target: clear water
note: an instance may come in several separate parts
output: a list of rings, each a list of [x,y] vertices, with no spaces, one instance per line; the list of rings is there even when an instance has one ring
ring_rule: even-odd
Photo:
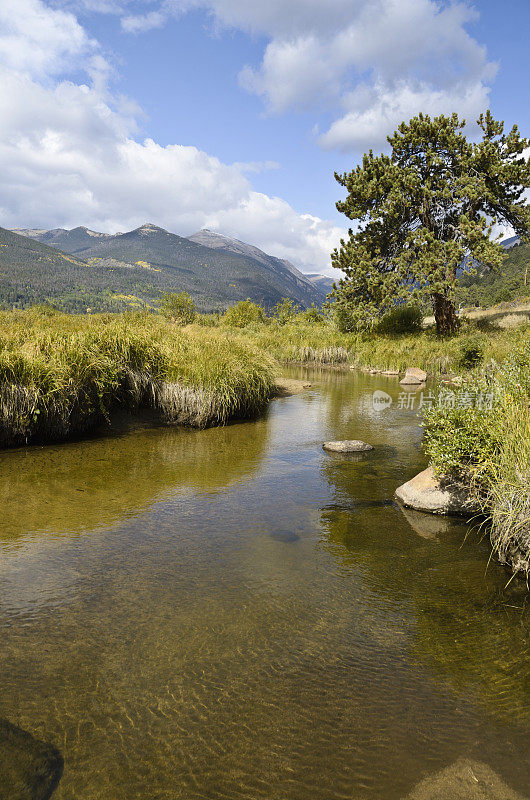
[[[371,392],[381,387],[397,398],[397,379],[302,369],[291,372],[314,383],[304,395],[275,401],[262,419],[204,431],[169,429],[139,422],[117,425],[111,434],[79,442],[0,453],[0,716],[60,750],[66,766],[53,800],[221,800],[402,799],[421,778],[463,756],[484,760],[519,793],[529,785],[528,736],[530,732],[527,592],[499,566],[488,562],[488,542],[457,523],[403,511],[392,502],[393,489],[425,466],[417,415],[396,405],[381,414],[372,411]],[[376,450],[357,459],[324,454],[322,441],[357,437],[372,443]]]

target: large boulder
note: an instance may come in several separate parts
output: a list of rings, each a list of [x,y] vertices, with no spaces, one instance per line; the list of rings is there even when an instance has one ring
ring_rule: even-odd
[[[425,382],[427,378],[427,374],[424,370],[417,368],[412,367],[407,369],[404,377],[399,384],[406,385],[420,384]]]
[[[323,444],[324,449],[331,452],[346,453],[355,453],[373,450],[373,446],[362,441],[358,440],[344,440],[342,441],[330,441]]]
[[[460,758],[453,764],[426,778],[418,784],[414,790],[407,796],[406,800],[526,800],[523,796],[511,789],[487,764],[464,758]]]
[[[435,476],[433,469],[429,467],[401,486],[395,491],[395,497],[405,506],[420,511],[439,514],[470,516],[479,510],[476,504],[469,496],[464,487],[442,479]]]

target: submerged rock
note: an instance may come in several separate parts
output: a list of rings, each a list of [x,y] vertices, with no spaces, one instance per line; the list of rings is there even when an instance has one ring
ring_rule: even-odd
[[[453,764],[422,780],[408,796],[405,800],[526,800],[523,796],[512,790],[489,766],[484,763],[461,758]]]
[[[49,800],[61,778],[63,769],[63,758],[55,747],[35,739],[31,734],[5,720],[0,719],[0,800]]]
[[[360,440],[344,440],[342,441],[334,441],[326,442],[322,445],[324,449],[331,452],[348,453],[355,453],[369,451],[374,449],[372,445],[366,443]]]
[[[463,487],[436,477],[432,468],[429,467],[401,486],[395,492],[395,497],[407,507],[420,511],[436,514],[442,514],[468,516],[478,512],[478,507]]]
[[[417,368],[408,368],[405,373],[404,377],[399,383],[403,385],[414,384],[420,384],[425,382],[427,378],[427,374],[424,370]]]
[[[430,514],[419,511],[400,505],[400,510],[411,527],[418,535],[425,539],[431,540],[435,540],[449,533],[456,521],[450,519],[446,516]]]
[[[276,378],[273,394],[277,397],[286,397],[295,395],[300,393],[307,388],[311,387],[311,383],[304,381],[295,379],[283,378]]]

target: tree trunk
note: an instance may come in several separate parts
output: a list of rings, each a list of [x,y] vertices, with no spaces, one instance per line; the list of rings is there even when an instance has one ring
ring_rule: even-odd
[[[455,303],[444,295],[440,293],[434,293],[432,296],[432,301],[437,330],[437,334],[441,336],[446,336],[455,333],[458,328],[459,324],[455,309]]]

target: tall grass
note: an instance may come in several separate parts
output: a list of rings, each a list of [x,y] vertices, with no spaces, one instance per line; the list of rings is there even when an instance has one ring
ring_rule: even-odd
[[[512,404],[504,410],[503,426],[504,432],[496,458],[491,460],[484,471],[485,494],[483,506],[490,520],[491,539],[494,550],[502,562],[511,565],[514,571],[523,571],[528,575],[530,571],[530,413],[527,404]]]
[[[511,565],[514,571],[530,572],[530,342],[527,338],[510,356],[505,363],[490,371],[477,371],[463,384],[463,390],[490,391],[495,399],[492,408],[474,409],[443,407],[434,408],[426,414],[424,447],[437,473],[453,478],[465,485],[482,510],[488,522],[493,550],[501,561]]]
[[[183,329],[159,317],[147,314],[70,316],[39,309],[0,313],[0,447],[63,438],[91,428],[106,419],[114,408],[150,406],[166,420],[201,427],[256,413],[266,401],[272,389],[274,360],[251,344],[226,332],[201,328]]]
[[[403,371],[409,366],[417,366],[434,375],[461,370],[462,352],[468,340],[472,339],[474,345],[480,347],[485,362],[501,362],[507,359],[512,350],[528,337],[530,326],[509,330],[482,331],[473,323],[465,322],[458,336],[440,340],[431,330],[410,334],[397,335],[376,333],[341,333],[331,324],[327,322],[316,324],[303,319],[300,314],[292,320],[282,325],[273,320],[260,324],[255,323],[237,331],[245,341],[251,341],[274,356],[278,361],[286,363],[307,363],[356,366],[381,370],[392,369]]]

